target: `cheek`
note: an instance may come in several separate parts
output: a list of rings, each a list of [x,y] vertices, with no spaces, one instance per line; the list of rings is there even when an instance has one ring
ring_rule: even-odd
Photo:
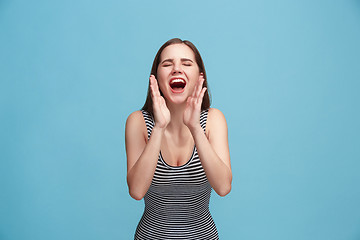
[[[168,74],[168,72],[163,69],[159,69],[157,72],[157,80],[160,82],[166,81]]]
[[[190,77],[191,77],[190,82],[190,86],[192,90],[194,87],[195,87],[199,80],[200,74],[197,72],[193,72]]]
[[[157,78],[159,87],[162,86],[165,80],[164,73],[162,71],[158,71],[157,74]]]
[[[199,69],[194,67],[194,68],[189,69],[188,73],[187,71],[188,77],[190,77],[192,80],[197,81],[199,78],[200,74]]]
[[[191,94],[193,92],[196,85],[196,81],[192,81],[189,83],[189,88]]]
[[[159,90],[164,93],[164,91],[166,87],[165,83],[163,82],[165,81],[161,81],[159,78],[158,81]]]

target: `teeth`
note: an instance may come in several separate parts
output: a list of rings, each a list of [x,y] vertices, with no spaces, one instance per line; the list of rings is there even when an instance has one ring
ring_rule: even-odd
[[[185,83],[186,82],[182,79],[173,79],[173,81],[172,79],[170,83],[174,83],[179,82]]]

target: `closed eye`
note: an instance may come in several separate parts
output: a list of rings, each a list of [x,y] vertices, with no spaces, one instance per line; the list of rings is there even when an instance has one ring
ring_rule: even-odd
[[[182,62],[184,66],[192,66],[193,62],[190,60],[186,59],[186,60]]]

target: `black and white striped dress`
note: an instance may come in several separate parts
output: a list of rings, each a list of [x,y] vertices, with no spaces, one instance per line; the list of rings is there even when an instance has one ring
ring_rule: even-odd
[[[217,230],[209,210],[209,202],[212,188],[207,179],[199,158],[196,147],[194,145],[192,155],[188,162],[181,166],[171,166],[166,163],[160,152],[155,172],[150,186],[144,198],[145,204],[145,209],[142,217],[137,227],[135,235],[135,240],[165,240],[169,239],[204,240],[212,240],[219,239]],[[149,139],[155,122],[152,115],[145,111],[142,111],[145,120]],[[208,110],[202,110],[200,118],[201,127],[205,130]]]

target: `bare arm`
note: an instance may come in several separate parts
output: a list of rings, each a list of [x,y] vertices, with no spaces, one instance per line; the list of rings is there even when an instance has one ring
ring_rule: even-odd
[[[143,198],[151,184],[152,179],[156,168],[158,156],[160,151],[160,147],[164,130],[169,122],[170,120],[170,113],[166,106],[165,101],[160,95],[155,77],[152,75],[150,79],[151,97],[152,96],[155,119],[155,126],[153,127],[151,137],[147,143],[147,132],[145,123],[141,112],[137,111],[131,114],[128,118],[126,123],[125,136],[127,159],[127,180],[130,196],[137,200],[141,200]]]
[[[127,180],[130,196],[137,200],[141,200],[144,196],[149,188],[155,171],[163,133],[163,130],[156,127],[153,128],[151,136],[148,142],[146,144],[146,134],[144,135],[144,127],[146,132],[146,127],[141,112],[138,111],[131,114],[127,120],[125,133],[125,137],[127,157]]]
[[[195,142],[201,162],[209,182],[213,189],[221,196],[225,196],[230,192],[231,188],[232,175],[230,161],[228,142],[227,124],[224,115],[217,109],[209,109],[207,126],[208,138],[204,133],[199,121],[202,101],[206,88],[202,88],[204,80],[202,75],[201,75],[197,84],[191,97],[188,98],[186,109],[184,113],[184,122],[190,130]]]
[[[208,139],[206,136],[201,126],[191,130],[196,145],[201,162],[209,182],[215,191],[221,196],[225,196],[230,192],[231,188],[232,176],[228,143],[227,123],[224,116],[218,109],[210,109],[209,112],[207,129],[209,134]]]

